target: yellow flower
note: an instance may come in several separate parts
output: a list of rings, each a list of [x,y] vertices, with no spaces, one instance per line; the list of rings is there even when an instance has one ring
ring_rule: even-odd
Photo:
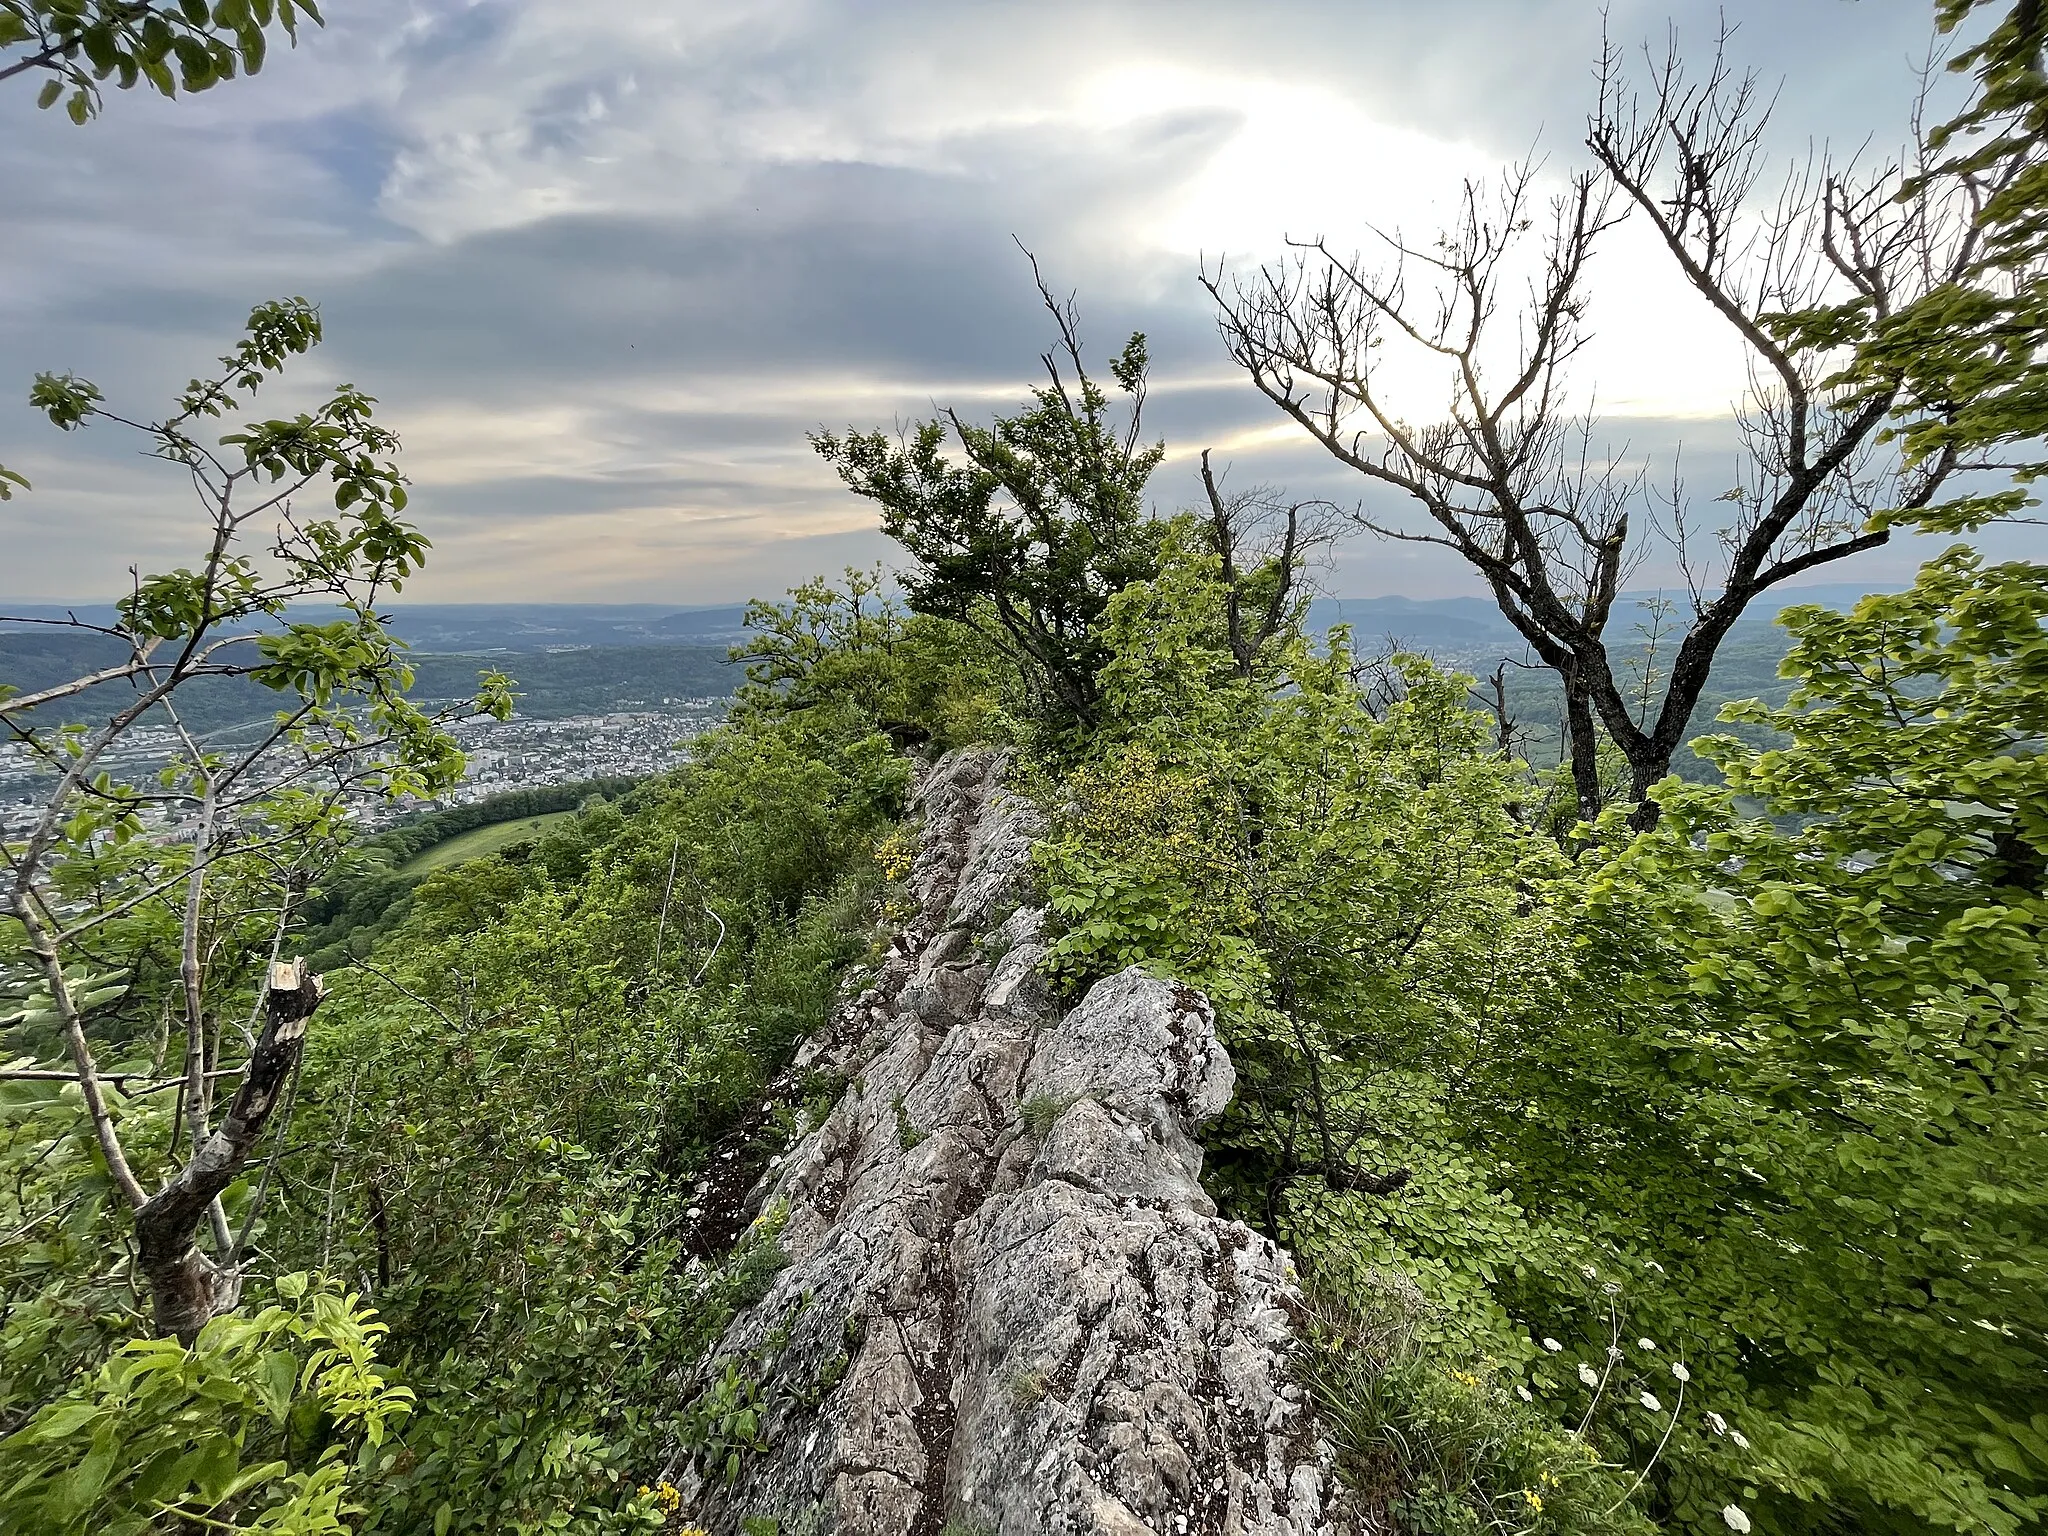
[[[1540,1513],[1543,1507],[1543,1500],[1534,1490],[1524,1489],[1521,1494],[1533,1512]]]
[[[641,1496],[650,1500],[658,1511],[664,1524],[678,1515],[682,1499],[681,1491],[666,1479],[662,1479],[652,1486],[640,1485],[639,1492]],[[691,1524],[680,1528],[676,1536],[708,1536],[701,1527]]]

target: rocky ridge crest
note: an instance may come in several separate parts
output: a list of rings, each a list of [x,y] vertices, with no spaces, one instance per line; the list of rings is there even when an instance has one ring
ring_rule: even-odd
[[[1018,905],[1041,817],[1003,787],[1003,756],[973,749],[946,756],[921,783],[922,841],[909,881],[918,905],[877,970],[799,1055],[799,1068],[836,1072],[848,1085],[820,1126],[795,1145],[753,1193],[789,1259],[764,1297],[731,1324],[697,1386],[733,1372],[761,1421],[729,1481],[724,1457],[703,1456],[683,1490],[693,1518],[720,1536],[767,1516],[782,1536],[1137,1535],[1297,1536],[1353,1530],[1338,1511],[1330,1458],[1287,1371],[1291,1266],[1285,1253],[1241,1224],[1221,1220],[1200,1184],[1201,1152],[1191,1132],[1229,1103],[1235,1076],[1203,996],[1132,969],[1101,981],[1062,1016],[1041,979],[1043,912]]]

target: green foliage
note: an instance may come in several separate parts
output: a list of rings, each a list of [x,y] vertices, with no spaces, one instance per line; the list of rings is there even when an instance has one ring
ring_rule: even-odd
[[[908,616],[886,592],[882,572],[848,567],[838,588],[821,579],[791,590],[789,603],[750,602],[744,622],[755,635],[731,657],[746,664],[747,681],[737,700],[738,712],[771,715],[834,710],[872,723],[900,744],[940,750],[990,739],[1009,730],[1002,701],[1010,680],[1004,660],[972,626],[921,614]]]
[[[284,612],[289,591],[331,593],[338,579],[365,580],[397,590],[422,561],[429,541],[398,517],[408,504],[403,477],[388,456],[398,448],[397,435],[373,421],[374,399],[345,383],[312,413],[251,422],[219,439],[220,456],[190,434],[197,421],[218,418],[237,403],[238,393],[255,394],[293,358],[316,348],[323,335],[317,308],[301,297],[259,304],[250,312],[244,338],[219,360],[216,373],[188,384],[171,416],[143,427],[156,456],[186,467],[216,500],[237,486],[290,485],[261,504],[261,511],[324,477],[331,485],[336,518],[306,517],[273,552],[284,568],[286,589],[267,584],[247,557],[216,550],[201,572],[182,570],[143,577],[119,606],[125,632],[140,639],[185,640],[219,622],[261,613],[284,622],[257,642],[263,662],[240,670],[271,689],[296,689],[324,706],[330,694],[395,663],[393,641],[360,611],[325,626],[287,619]],[[101,392],[85,380],[45,373],[38,375],[29,402],[61,429],[71,431],[102,417],[133,426],[103,409]],[[506,687],[500,678],[491,689],[493,704]]]
[[[1112,378],[1129,405],[1123,422],[1114,421],[1110,397],[1083,367],[1073,313],[1041,289],[1061,331],[1062,347],[1043,358],[1049,377],[1024,410],[981,428],[950,412],[897,441],[882,432],[814,435],[812,442],[854,492],[879,504],[883,529],[918,562],[902,579],[915,612],[976,628],[1003,647],[1027,677],[1036,716],[1058,730],[1095,725],[1099,714],[1099,673],[1109,654],[1101,628],[1111,598],[1126,585],[1157,573],[1158,526],[1145,510],[1144,488],[1163,457],[1164,445],[1140,443],[1148,359],[1144,336],[1134,334],[1111,363]],[[957,464],[944,453],[949,429],[965,461]]]
[[[488,855],[501,854],[516,864],[531,855],[537,842],[546,841],[577,815],[573,810],[563,810],[519,821],[500,822],[462,833],[439,844],[407,864],[401,873],[420,878]]]
[[[325,24],[313,0],[181,0],[176,3],[134,3],[130,0],[0,0],[0,80],[17,73],[41,74],[37,105],[46,109],[64,100],[69,118],[80,125],[96,115],[101,105],[100,84],[111,78],[123,90],[142,83],[166,97],[206,90],[238,73],[257,74],[266,59],[269,29],[276,28],[295,46],[300,18]]]
[[[639,1494],[684,1430],[676,1379],[784,1264],[772,1214],[748,1230],[736,1203],[805,1112],[798,1083],[787,1102],[764,1103],[798,1038],[823,1021],[840,971],[864,946],[879,881],[873,848],[900,813],[908,772],[870,721],[849,708],[757,713],[697,741],[690,766],[573,820],[575,857],[556,861],[539,844],[520,865],[492,857],[435,873],[365,968],[339,977],[303,1086],[298,1135],[316,1150],[265,1235],[296,1262],[325,1263],[374,1294],[388,1323],[393,1367],[420,1398],[415,1415],[360,1472],[369,1531],[633,1530],[647,1525],[659,1493]]]
[[[115,664],[52,688],[0,699],[13,738],[58,777],[28,864],[16,866],[15,922],[35,889],[94,914],[79,931],[54,933],[32,964],[47,973],[58,948],[87,934],[100,971],[115,961],[133,977],[126,1012],[154,1012],[184,890],[255,893],[264,881],[302,880],[331,855],[343,801],[352,794],[432,795],[460,780],[462,757],[440,718],[409,701],[410,667],[375,609],[424,559],[428,541],[398,516],[406,503],[394,436],[371,419],[369,398],[344,385],[318,410],[291,420],[253,421],[209,448],[190,429],[258,393],[290,358],[307,353],[322,337],[318,311],[299,298],[256,306],[243,336],[209,377],[189,383],[167,419],[143,425],[103,410],[98,389],[68,377],[41,376],[32,400],[65,430],[102,421],[142,433],[152,454],[183,469],[197,485],[210,527],[199,567],[139,575],[103,637],[116,647]],[[239,677],[277,695],[268,733],[247,750],[202,750],[176,713],[165,714],[181,741],[152,790],[115,781],[100,765],[151,708],[173,712],[192,683]],[[221,995],[244,985],[255,935],[243,926],[256,902],[183,914],[186,924],[210,912]],[[334,486],[335,516],[299,510],[262,557],[246,547],[248,524],[321,479]],[[215,840],[195,853],[146,835],[142,814],[154,802],[210,822]],[[41,726],[38,693],[82,702],[95,724]],[[491,674],[466,709],[507,710],[506,680]],[[320,624],[291,617],[294,605],[337,603],[345,617]],[[124,695],[116,709],[105,709],[109,686]],[[274,915],[279,892],[264,893]]]
[[[142,1324],[141,1308],[127,1273],[124,1243],[129,1212],[102,1163],[75,1083],[17,1080],[0,1082],[0,1225],[10,1240],[0,1244],[0,1292],[9,1307],[0,1334],[0,1436],[15,1428],[42,1403],[95,1371],[109,1353],[134,1336]],[[163,1094],[128,1095],[118,1089],[136,1085],[124,1079],[109,1091],[110,1108],[145,1177],[158,1173],[155,1157],[171,1141],[173,1100]],[[36,1070],[37,1057],[28,1054],[5,1063],[9,1070]],[[123,1064],[147,1070],[144,1059]]]
[[[1020,1107],[1019,1117],[1029,1134],[1038,1139],[1044,1138],[1074,1101],[1065,1101],[1054,1095],[1039,1093],[1026,1098]]]
[[[343,1392],[342,1350],[364,1372],[374,1328],[348,1335],[348,1307],[321,1291],[290,1316],[275,1311],[209,1328],[270,1270],[248,1247],[279,1184],[303,1032],[263,1032],[262,984],[309,880],[337,851],[351,798],[437,794],[461,779],[462,756],[445,725],[406,697],[411,673],[376,609],[423,560],[428,541],[406,522],[395,438],[371,419],[369,398],[344,385],[317,410],[290,420],[250,422],[211,448],[193,434],[197,421],[224,416],[320,339],[319,315],[301,299],[260,306],[215,374],[187,385],[167,419],[141,424],[103,408],[99,391],[73,378],[42,377],[33,398],[63,430],[106,424],[134,431],[197,487],[208,526],[196,567],[141,575],[99,636],[118,647],[119,661],[52,688],[0,696],[7,734],[47,771],[31,828],[7,848],[6,914],[0,928],[1,1014],[16,1077],[0,1088],[0,1273],[7,1307],[0,1314],[0,1456],[25,1458],[20,1506],[51,1522],[142,1529],[172,1504],[194,1520],[256,1518],[282,1529],[338,1529],[346,1466],[292,1462],[292,1476],[241,1454],[251,1406],[277,1377],[240,1378],[252,1337],[325,1328],[305,1385]],[[236,748],[202,745],[177,712],[180,690],[206,677],[238,677],[276,696],[266,732]],[[43,1432],[38,1404],[73,1401],[96,1379],[97,1424],[123,1447],[113,1466],[85,1438]],[[152,785],[126,783],[109,771],[153,708],[178,740]],[[251,550],[249,527],[319,480],[333,486],[334,515],[305,506]],[[220,1447],[187,1465],[149,1450],[155,1439],[190,1441],[217,1410]],[[85,701],[93,724],[42,724],[38,696]],[[373,1442],[384,1417],[337,1397],[323,1412],[361,1417]],[[509,708],[502,677],[459,711]],[[134,1342],[151,1328],[192,1341],[191,1350]],[[293,616],[314,604],[339,606],[343,618],[315,623]]]
[[[718,1315],[672,1273],[680,1258],[671,1242],[646,1243],[652,1227],[633,1181],[592,1173],[586,1150],[557,1143],[524,1168],[532,1189],[513,1191],[481,1238],[485,1249],[469,1267],[428,1277],[406,1267],[430,1256],[447,1267],[456,1263],[452,1233],[438,1251],[421,1240],[417,1177],[395,1186],[387,1205],[394,1219],[388,1253],[375,1255],[394,1267],[387,1294],[399,1335],[394,1344],[396,1366],[420,1394],[419,1410],[397,1439],[364,1462],[359,1482],[368,1511],[363,1528],[376,1531],[633,1530],[640,1525],[635,1476],[658,1459],[665,1426],[660,1387],[670,1362],[701,1348]],[[519,1164],[489,1148],[484,1163],[502,1178]],[[444,1198],[435,1214],[456,1218],[463,1208]]]
[[[594,799],[620,800],[642,781],[639,777],[609,777],[558,785],[536,785],[498,793],[460,805],[420,813],[378,833],[363,845],[365,852],[396,868],[458,834],[493,824],[578,809]]]
[[[544,837],[515,837],[507,847],[478,848],[468,858],[499,852],[521,866],[536,855],[555,878],[573,880],[587,867],[591,846],[616,834],[616,824],[604,826],[604,815],[588,816],[567,827],[552,818],[629,793],[641,779],[617,777],[563,785],[522,788],[442,810],[425,812],[352,845],[316,882],[302,908],[302,942],[316,969],[333,971],[366,954],[410,917],[418,888],[449,862],[450,849],[468,835],[486,829],[523,826],[530,819],[551,818],[550,828]],[[454,875],[437,885],[428,902],[472,906],[475,926],[505,906],[527,876],[514,868],[491,881],[497,888],[487,894],[470,875]],[[431,925],[447,930],[470,920],[444,911]]]
[[[1297,636],[1277,654],[1290,685],[1276,694],[1271,673],[1242,679],[1217,641],[1221,592],[1209,557],[1191,556],[1119,597],[1111,624],[1121,650],[1105,672],[1110,729],[1120,738],[1069,779],[1070,811],[1040,857],[1061,931],[1051,947],[1055,972],[1078,984],[1133,962],[1159,966],[1204,988],[1226,1013],[1245,1134],[1277,1158],[1259,1202],[1275,1220],[1288,1181],[1307,1168],[1338,1183],[1361,1172],[1349,1155],[1361,1135],[1353,1078],[1453,1048],[1440,1023],[1445,1012],[1481,1027],[1524,995],[1537,955],[1510,980],[1496,975],[1495,956],[1516,953],[1525,927],[1516,888],[1557,858],[1555,846],[1516,827],[1507,807],[1523,790],[1517,767],[1488,752],[1485,722],[1465,704],[1467,684],[1414,659],[1403,663],[1406,692],[1380,715],[1354,683],[1346,635],[1337,631],[1326,654],[1313,655]]]
[[[1790,610],[1792,695],[1785,709],[1733,711],[1784,732],[1790,745],[1758,754],[1714,743],[1729,789],[1662,788],[1669,825],[1623,849],[1591,884],[1590,959],[1624,1006],[1651,1021],[1664,1107],[1680,1094],[1696,1102],[1692,1134],[1711,1133],[1718,1155],[1662,1170],[1684,1196],[1642,1216],[1692,1232],[1684,1263],[1691,1306],[1739,1318],[1753,1402],[1768,1416],[1757,1474],[1786,1496],[1885,1511],[1947,1528],[2015,1531],[2048,1513],[2048,1406],[2041,1341],[2048,1333],[2048,1207],[2041,1201],[2048,1116],[2035,1065],[2048,1024],[2040,999],[2048,921],[2048,777],[2039,747],[2048,729],[2048,569],[2019,563],[1988,568],[1958,549],[1925,568],[1911,593],[1866,598],[1852,614]],[[1737,793],[1795,820],[1792,830],[1734,814]],[[1663,1159],[1636,1147],[1632,1177],[1639,1184]]]
[[[912,557],[906,613],[871,572],[750,606],[740,705],[683,768],[497,854],[428,873],[399,866],[490,812],[466,808],[375,838],[333,869],[346,793],[433,794],[462,767],[378,610],[427,553],[371,397],[344,384],[311,411],[198,436],[321,339],[318,311],[294,298],[254,309],[245,338],[159,422],[131,423],[72,374],[39,374],[29,399],[62,431],[136,426],[222,508],[205,560],[139,578],[111,631],[120,685],[212,676],[275,698],[275,746],[324,791],[270,788],[254,764],[188,743],[157,789],[217,820],[194,842],[153,836],[141,792],[100,769],[119,729],[53,723],[0,695],[9,725],[64,781],[12,901],[0,1010],[13,1072],[53,1072],[60,1046],[100,1067],[99,1132],[78,1082],[33,1076],[0,1081],[0,1531],[643,1532],[680,1519],[673,1456],[728,1484],[768,1448],[762,1362],[699,1363],[785,1264],[777,1210],[749,1223],[744,1194],[839,1087],[789,1064],[901,897],[909,748],[998,738],[1034,750],[1057,821],[1041,852],[1055,980],[1071,990],[1133,963],[1201,985],[1215,1002],[1239,1086],[1207,1149],[1219,1200],[1294,1248],[1308,1283],[1302,1370],[1355,1493],[1393,1528],[1445,1536],[1694,1530],[2031,1532],[2048,1514],[2048,1104],[2039,1085],[2048,886],[2048,569],[1949,552],[1906,594],[1787,614],[1789,696],[1734,706],[1703,753],[1725,782],[1658,785],[1659,826],[1639,835],[1614,815],[1561,849],[1556,806],[1469,703],[1470,682],[1407,656],[1375,674],[1341,633],[1309,645],[1287,586],[1298,545],[1246,550],[1212,482],[1214,526],[1148,513],[1142,336],[1090,380],[1066,306],[1047,384],[1015,415],[813,440]],[[2043,92],[2039,7],[2021,6],[1957,58],[1981,88],[1937,146],[1987,187],[1977,268],[1894,315],[1846,304],[1768,320],[1804,356],[1855,350],[1836,403],[1883,398],[1910,460],[2038,441]],[[252,1301],[180,1343],[147,1339],[129,1213],[212,1125],[175,1073],[232,1069],[258,968],[293,928],[357,967],[338,979],[266,1153],[223,1193],[217,1259],[246,1265]],[[83,121],[103,80],[198,89],[260,64],[266,31],[318,13],[287,0],[169,6],[0,0],[0,75],[38,70]],[[330,500],[261,556],[235,545],[241,524],[317,487]],[[1968,528],[2025,502],[2019,484],[1891,518]],[[793,1392],[814,1403],[844,1379],[846,1353]],[[1068,1105],[1037,1097],[1021,1118],[1043,1137]],[[509,711],[510,681],[491,675],[478,703]],[[1030,1371],[1009,1384],[1020,1410],[1046,1390]],[[900,1098],[891,1107],[905,1148],[924,1140]],[[1943,0],[1951,30],[1982,5]]]
[[[930,1132],[916,1126],[911,1119],[903,1096],[898,1096],[892,1100],[892,1110],[900,1146],[906,1151],[913,1150],[929,1138]]]
[[[741,1371],[737,1363],[728,1363],[720,1376],[715,1379],[685,1414],[681,1427],[682,1440],[701,1461],[708,1473],[729,1484],[736,1482],[747,1456],[762,1454],[770,1447],[763,1423],[764,1405],[759,1382]]]
[[[391,1383],[374,1357],[383,1326],[352,1296],[289,1274],[275,1282],[280,1302],[248,1316],[219,1316],[188,1347],[166,1338],[131,1342],[0,1441],[0,1529],[44,1536],[184,1531],[195,1526],[307,1536],[340,1536],[348,1530],[347,1459],[357,1445],[375,1448],[407,1411],[413,1394]]]
[[[1575,859],[1525,821],[1529,787],[1452,680],[1410,661],[1392,695],[1361,689],[1340,635],[1326,657],[1292,645],[1249,685],[1233,680],[1218,642],[1214,572],[1191,555],[1113,604],[1103,728],[1041,858],[1058,930],[1053,963],[1072,985],[1136,962],[1208,988],[1239,1073],[1238,1100],[1209,1136],[1212,1182],[1228,1202],[1291,1244],[1314,1283],[1357,1300],[1362,1270],[1413,1277],[1432,1301],[1395,1363],[1331,1389],[1359,1445],[1487,1447],[1422,1519],[1452,1529],[1478,1510],[1510,1437],[1490,1412],[1511,1386],[1638,1486],[1627,1502],[1664,1523],[1717,1531],[1732,1504],[1785,1531],[1861,1525],[2021,1531],[2043,1512],[2041,1353],[2043,1130],[2037,1075],[2043,898],[2044,579],[2035,566],[1982,567],[1961,550],[1928,567],[1912,594],[1868,599],[1852,615],[1793,609],[1790,701],[1729,712],[1782,747],[1710,744],[1726,785],[1661,785],[1664,826],[1638,837],[1612,816]]]
[[[1309,1304],[1299,1367],[1322,1409],[1347,1482],[1376,1514],[1416,1536],[1478,1536],[1482,1533],[1645,1533],[1656,1528],[1630,1503],[1631,1481],[1623,1469],[1602,1463],[1589,1441],[1520,1400],[1489,1362],[1452,1360],[1421,1342],[1424,1305],[1408,1283],[1370,1272],[1340,1293],[1320,1293]]]
[[[1957,280],[1939,284],[1914,301],[1880,315],[1861,302],[1836,313],[1802,313],[1778,320],[1782,332],[1799,339],[1824,329],[1857,348],[1852,362],[1829,381],[1853,401],[1888,399],[1895,436],[1910,463],[1969,461],[1992,449],[2014,471],[2010,482],[1944,500],[1930,507],[1881,511],[1876,526],[1904,523],[1939,532],[1964,532],[2030,505],[2029,486],[2048,470],[2037,449],[2048,422],[2048,370],[2037,342],[2048,322],[2048,290],[2041,257],[2048,254],[2048,83],[2040,64],[2048,18],[2035,3],[2017,3],[1947,60],[1951,71],[1975,75],[1975,88],[1962,110],[1930,134],[1931,157],[1906,190],[1969,188],[1964,214],[1973,236],[1972,259]],[[2005,0],[1937,0],[1937,29],[1954,37]]]

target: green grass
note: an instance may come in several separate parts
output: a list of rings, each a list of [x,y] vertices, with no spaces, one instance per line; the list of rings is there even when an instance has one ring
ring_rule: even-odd
[[[578,814],[569,810],[483,826],[461,833],[429,847],[400,867],[399,874],[422,878],[438,870],[491,854],[517,843],[537,839],[552,824]]]

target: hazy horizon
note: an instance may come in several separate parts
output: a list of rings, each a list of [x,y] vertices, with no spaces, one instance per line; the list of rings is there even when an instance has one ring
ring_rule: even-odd
[[[729,600],[697,603],[632,601],[553,602],[523,599],[414,600],[402,595],[378,606],[389,613],[435,609],[487,610],[512,608],[541,612],[594,611],[641,614],[651,617],[738,611],[754,600],[779,600],[787,594],[757,594]],[[1749,605],[1750,616],[1765,616],[1798,602],[1843,602],[1873,593],[1903,590],[1911,580],[1873,585],[1842,581],[1782,585],[1766,590]],[[1319,603],[1387,603],[1419,606],[1470,604],[1489,610],[1505,625],[1491,597],[1478,593],[1447,593],[1423,598],[1399,593],[1331,593],[1317,589],[1312,600]],[[116,598],[10,598],[0,594],[0,610],[14,609],[36,618],[62,610],[112,609]],[[1628,587],[1617,594],[1617,603],[1626,604],[1667,597],[1682,597],[1684,592],[1654,587]]]

